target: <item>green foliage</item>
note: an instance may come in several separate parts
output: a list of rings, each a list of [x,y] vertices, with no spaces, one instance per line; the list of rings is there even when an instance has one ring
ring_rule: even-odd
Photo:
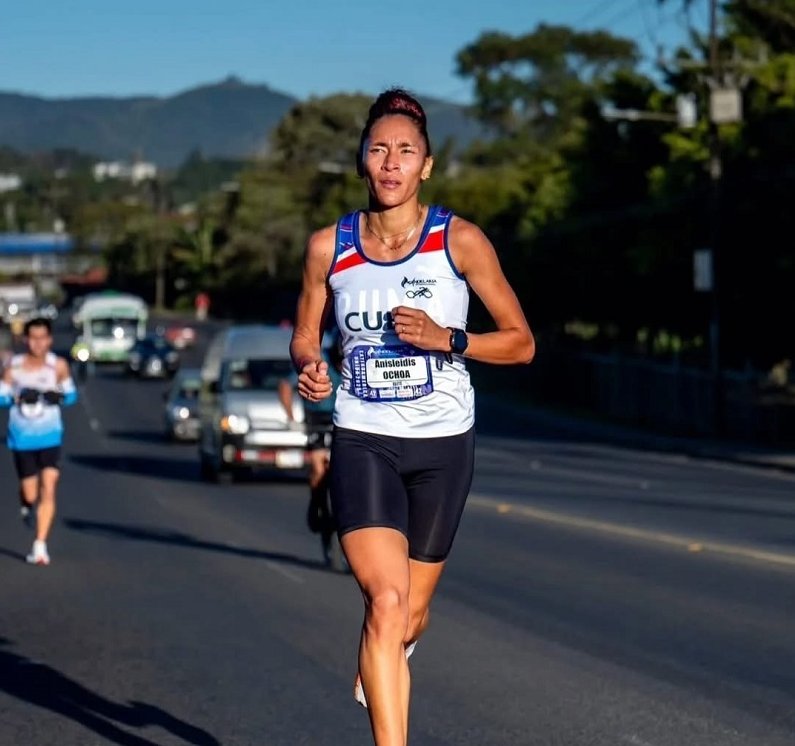
[[[295,173],[307,169],[314,171],[321,167],[346,170],[353,169],[361,130],[365,122],[371,98],[361,95],[338,94],[323,98],[310,98],[307,102],[296,104],[287,114],[276,128],[271,138],[271,149],[275,161],[282,164],[286,173]]]
[[[535,139],[553,144],[572,124],[600,81],[637,61],[637,50],[633,42],[615,37],[606,32],[577,32],[570,28],[541,24],[531,33],[515,37],[503,33],[489,32],[459,52],[457,59],[459,75],[474,79],[476,94],[476,109],[480,117],[504,135],[529,130]]]
[[[178,205],[197,201],[207,194],[221,189],[225,183],[235,180],[238,174],[247,163],[242,159],[205,157],[199,149],[194,149],[169,181],[169,190],[170,196],[174,203]]]

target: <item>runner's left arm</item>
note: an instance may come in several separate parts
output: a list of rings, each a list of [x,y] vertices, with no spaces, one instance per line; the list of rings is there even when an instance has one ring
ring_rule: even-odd
[[[68,362],[63,358],[59,357],[56,362],[56,371],[59,391],[63,396],[61,403],[62,406],[70,406],[76,403],[78,397],[77,393],[77,389],[71,376],[70,368]]]

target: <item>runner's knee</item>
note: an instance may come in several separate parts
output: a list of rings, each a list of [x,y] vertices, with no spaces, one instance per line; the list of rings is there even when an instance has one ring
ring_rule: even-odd
[[[393,586],[385,586],[370,594],[366,594],[367,604],[367,625],[368,631],[379,636],[384,635],[392,636],[396,634],[404,637],[408,622],[408,601],[407,594],[401,593],[399,589]]]

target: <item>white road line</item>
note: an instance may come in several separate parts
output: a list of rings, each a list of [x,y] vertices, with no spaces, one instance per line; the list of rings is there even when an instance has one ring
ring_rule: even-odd
[[[278,563],[266,560],[265,565],[270,569],[297,583],[303,583],[306,581],[302,577],[282,566]]]
[[[633,735],[624,736],[620,739],[625,743],[630,744],[633,746],[654,746],[650,742],[640,738],[636,735],[632,734]]]
[[[533,471],[541,471],[544,475],[565,477],[569,479],[610,485],[648,490],[652,483],[646,479],[611,475],[605,472],[601,473],[583,469],[575,465],[568,467],[552,466],[537,459],[533,459],[528,463],[527,457],[520,454],[498,454],[504,458],[508,456],[511,461],[522,463]]]
[[[493,510],[502,515],[512,514],[537,521],[647,541],[683,549],[691,553],[710,552],[771,563],[795,568],[795,554],[757,549],[745,546],[701,539],[634,527],[616,523],[581,517],[559,512],[536,508],[480,495],[472,494],[467,503],[482,509]]]

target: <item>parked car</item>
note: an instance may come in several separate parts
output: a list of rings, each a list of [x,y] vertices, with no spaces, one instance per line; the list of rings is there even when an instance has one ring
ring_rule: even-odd
[[[231,478],[236,472],[254,467],[297,472],[305,467],[306,434],[303,425],[303,407],[300,401],[293,400],[294,423],[289,421],[278,394],[280,381],[294,379],[294,374],[289,352],[291,330],[267,325],[234,325],[216,335],[208,349],[202,366],[201,433],[199,449],[200,471],[203,479],[218,481]]]
[[[201,387],[201,381],[200,368],[182,368],[176,374],[170,387],[164,394],[164,416],[166,436],[170,439],[185,441],[195,441],[199,439],[200,429],[199,406],[199,398]]]
[[[130,350],[126,366],[127,373],[142,378],[152,378],[173,377],[179,368],[180,364],[179,354],[173,346],[160,335],[148,335],[136,342]]]

